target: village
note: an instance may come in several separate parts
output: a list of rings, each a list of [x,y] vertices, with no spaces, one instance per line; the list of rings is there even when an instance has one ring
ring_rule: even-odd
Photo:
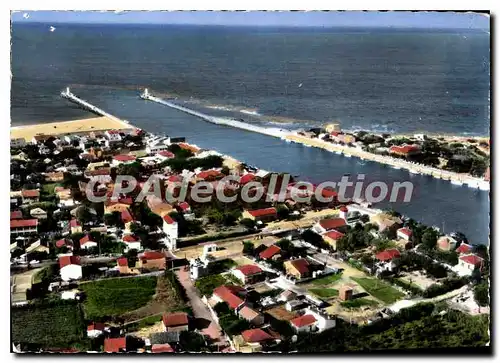
[[[157,353],[200,352],[278,352],[285,343],[292,346],[304,336],[332,331],[343,325],[367,326],[422,303],[440,303],[443,308],[474,316],[489,313],[489,255],[487,247],[459,232],[444,235],[438,228],[423,225],[394,211],[382,210],[363,200],[340,203],[334,190],[324,189],[322,193],[333,198],[328,203],[316,199],[303,203],[293,199],[297,181],[289,181],[283,202],[275,198],[278,191],[269,183],[275,173],[244,164],[230,157],[189,144],[184,138],[155,135],[131,127],[126,129],[51,135],[39,134],[30,139],[11,139],[10,245],[11,267],[12,342],[16,352],[134,352]],[[191,199],[170,203],[161,197],[150,195],[140,202],[136,198],[152,174],[166,187],[182,180],[193,190],[199,182],[208,182],[236,198],[230,204],[213,199],[203,204]],[[249,202],[238,197],[238,192],[252,181],[259,182],[268,201],[263,198]],[[116,178],[121,175],[133,176],[139,183],[128,195],[114,193]],[[86,197],[89,186],[105,202],[93,202]],[[237,182],[218,184],[227,175],[235,176]]]

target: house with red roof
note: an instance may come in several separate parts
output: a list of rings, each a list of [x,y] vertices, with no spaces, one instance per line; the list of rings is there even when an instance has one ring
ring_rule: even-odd
[[[245,210],[242,214],[242,218],[246,218],[257,221],[265,222],[269,222],[277,219],[277,212],[276,208],[272,207],[268,208],[266,208],[254,210]]]
[[[87,326],[87,336],[90,338],[96,338],[103,334],[105,330],[109,330],[104,323],[97,322],[93,322]]]
[[[178,207],[183,214],[187,214],[191,213],[191,208],[189,204],[186,202],[184,201],[180,203],[179,202]]]
[[[21,194],[22,198],[22,203],[24,204],[28,204],[35,203],[39,201],[40,193],[38,190],[22,190]]]
[[[164,253],[159,251],[145,251],[138,255],[139,262],[138,267],[147,270],[165,270],[166,266],[166,257]]]
[[[235,310],[239,307],[244,303],[244,299],[247,291],[243,288],[239,286],[231,285],[223,285],[216,288],[213,292],[212,298],[216,302],[226,302],[231,309]]]
[[[77,280],[82,278],[82,269],[80,260],[80,256],[67,255],[59,257],[60,275],[63,281]]]
[[[126,234],[122,236],[122,241],[125,245],[125,253],[133,249],[138,251],[142,250],[142,247],[141,242],[139,238],[131,234]]]
[[[117,338],[106,338],[104,341],[104,352],[109,353],[113,353],[126,352],[127,347],[126,338],[127,337],[121,337]]]
[[[259,326],[263,324],[264,324],[264,316],[258,312],[251,308],[247,306],[243,306],[238,312],[238,316],[243,319],[248,321],[249,322],[254,326]]]
[[[455,250],[459,255],[469,254],[473,252],[473,246],[466,243],[461,243],[459,247]]]
[[[26,235],[38,233],[38,220],[36,219],[13,219],[15,220],[10,220],[10,231],[11,235]]]
[[[237,351],[241,352],[250,353],[258,352],[262,351],[262,346],[268,344],[276,342],[280,338],[279,335],[272,335],[264,330],[259,328],[257,329],[251,329],[243,331],[240,335],[234,337],[233,342]]]
[[[342,233],[334,229],[327,232],[322,235],[323,240],[331,246],[336,250],[337,248],[337,241],[344,236],[344,233]]]
[[[399,228],[396,232],[397,238],[407,241],[411,241],[410,240],[412,236],[412,232],[409,228],[405,227],[401,227],[403,228]]]
[[[80,244],[80,248],[86,250],[90,248],[94,248],[98,246],[97,242],[93,241],[90,236],[90,235],[87,234],[79,240]]]
[[[346,220],[342,218],[326,218],[328,219],[323,219],[317,222],[312,228],[315,232],[322,235],[323,234],[334,229],[340,232],[341,232],[345,233],[347,228]]]
[[[116,167],[122,164],[128,164],[132,163],[136,161],[136,157],[133,155],[125,155],[121,154],[123,155],[117,155],[113,156],[112,164],[115,168]]]
[[[176,245],[178,237],[178,223],[169,215],[167,214],[163,216],[163,231],[166,237],[166,243],[170,248],[171,250],[175,250],[177,249]]]
[[[175,313],[163,314],[162,319],[163,327],[163,331],[168,332],[177,332],[188,331],[188,325],[189,323],[188,314],[184,312],[177,312]]]
[[[408,145],[404,144],[406,145],[398,146],[394,145],[390,147],[389,152],[390,154],[407,157],[413,155],[415,155],[421,153],[421,149],[416,145]]]
[[[19,210],[14,211],[10,212],[10,220],[23,219],[23,216],[21,211]]]
[[[298,258],[300,259],[295,259],[284,262],[284,267],[287,275],[293,276],[297,279],[301,279],[310,276],[311,272],[310,265],[307,260],[303,258]]]
[[[437,248],[442,251],[451,251],[455,250],[458,243],[458,241],[452,237],[450,236],[442,236],[438,238],[437,243]]]
[[[244,185],[255,179],[256,175],[252,173],[248,173],[241,176],[239,182],[240,185]]]
[[[376,259],[382,262],[386,262],[391,261],[396,258],[399,258],[400,256],[400,252],[396,249],[392,248],[394,249],[388,249],[378,253],[378,254],[375,255]]]
[[[259,258],[265,260],[270,259],[274,259],[279,257],[281,252],[281,248],[276,245],[271,245],[261,252],[260,251]]]
[[[82,233],[82,227],[78,220],[76,219],[72,219],[69,224],[70,228],[71,234]]]
[[[61,248],[66,247],[71,250],[73,249],[73,247],[72,242],[68,240],[63,238],[55,242],[55,246],[58,248]]]
[[[290,324],[294,330],[298,333],[303,332],[311,332],[315,329],[317,322],[316,318],[312,315],[310,314],[307,314],[300,316],[291,320],[290,319]]]
[[[174,349],[173,349],[169,343],[166,343],[162,344],[153,344],[151,347],[151,353],[175,353]]]
[[[245,284],[254,283],[260,280],[264,277],[264,272],[258,265],[246,264],[248,265],[243,265],[235,268],[231,271],[232,275],[237,278]]]
[[[223,175],[220,171],[213,169],[209,170],[205,170],[198,173],[195,178],[195,182],[204,181],[213,181],[221,178],[224,177],[224,173]]]
[[[170,159],[175,157],[174,153],[171,152],[167,150],[164,150],[159,152],[155,155],[162,161]]]
[[[461,276],[469,276],[476,271],[483,269],[484,259],[479,256],[475,254],[466,254],[468,255],[463,255],[459,257],[458,263],[453,269]]]

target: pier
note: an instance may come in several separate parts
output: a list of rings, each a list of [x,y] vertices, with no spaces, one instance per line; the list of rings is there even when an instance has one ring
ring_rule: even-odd
[[[285,138],[291,131],[274,128],[267,128],[227,118],[211,116],[176,104],[151,95],[146,88],[140,97],[145,100],[155,102],[180,111],[199,118],[211,123],[219,125],[233,127],[245,130],[279,138]]]
[[[120,119],[115,116],[110,114],[103,110],[78,97],[71,92],[68,86],[64,91],[62,91],[60,95],[64,98],[97,115],[106,117],[124,124],[125,128],[134,128],[128,121]]]

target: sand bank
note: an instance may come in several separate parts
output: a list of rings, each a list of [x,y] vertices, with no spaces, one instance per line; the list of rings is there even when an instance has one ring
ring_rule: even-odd
[[[24,138],[27,140],[31,140],[33,136],[38,134],[55,135],[71,133],[75,133],[95,131],[101,131],[113,129],[132,129],[135,127],[125,122],[106,117],[96,117],[93,118],[69,121],[48,123],[22,126],[11,127],[10,135],[11,139],[16,138]]]

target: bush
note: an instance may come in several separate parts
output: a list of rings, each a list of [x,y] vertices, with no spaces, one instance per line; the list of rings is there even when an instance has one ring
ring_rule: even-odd
[[[425,298],[431,298],[442,295],[446,293],[460,288],[465,285],[469,282],[467,278],[463,277],[464,278],[454,278],[446,279],[441,285],[437,284],[434,284],[430,286],[424,291],[423,296]]]

